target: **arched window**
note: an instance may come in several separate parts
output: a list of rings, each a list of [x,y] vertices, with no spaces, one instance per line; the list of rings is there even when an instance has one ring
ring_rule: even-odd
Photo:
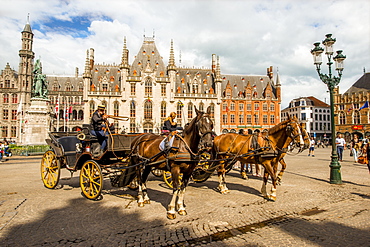
[[[9,94],[4,94],[3,97],[3,103],[9,103]]]
[[[360,124],[360,115],[359,111],[354,111],[353,116],[353,124]]]
[[[95,110],[95,102],[93,101],[90,102],[89,111],[89,116],[91,117],[93,114]]]
[[[204,112],[204,103],[201,102],[199,105],[199,110]]]
[[[166,103],[167,102],[163,101],[161,103],[161,118],[163,123],[164,119],[165,117],[166,119],[167,114],[166,107]]]
[[[183,105],[179,104],[177,104],[177,113],[176,111],[177,115],[177,120],[179,121],[176,121],[180,124],[181,124],[182,118],[182,109]]]
[[[147,97],[152,96],[152,81],[150,77],[147,77],[145,81],[145,96]]]
[[[52,90],[54,91],[58,91],[59,90],[59,86],[56,82],[55,84],[54,82]]]
[[[71,91],[71,85],[69,84],[67,84],[65,90],[66,91]]]
[[[146,100],[144,104],[144,119],[148,120],[152,119],[152,102],[150,100]]]
[[[12,94],[12,103],[18,103],[18,95],[16,94]]]
[[[77,120],[77,110],[73,110],[72,115],[72,120]]]
[[[78,120],[83,120],[84,119],[83,115],[84,117],[83,110],[79,110],[78,115]]]
[[[119,103],[120,102],[116,101],[114,103],[114,110],[113,115],[115,116],[119,116]]]
[[[346,124],[346,120],[345,113],[341,112],[340,114],[339,112],[339,124],[342,125]],[[329,128],[328,129],[329,131]]]
[[[199,88],[197,80],[194,80],[192,87],[192,93],[194,93],[194,94],[198,93],[198,90]]]
[[[135,118],[136,116],[136,105],[134,101],[131,101],[130,104],[130,118]],[[132,132],[136,132],[134,131],[136,130],[132,131]]]
[[[210,106],[210,117],[214,122],[215,115],[214,114],[215,110],[215,106],[214,103],[211,103]]]
[[[190,102],[188,105],[188,122],[190,122],[192,120],[193,116],[193,104]]]
[[[143,129],[144,133],[153,133],[153,124],[149,123],[145,123],[143,126]]]

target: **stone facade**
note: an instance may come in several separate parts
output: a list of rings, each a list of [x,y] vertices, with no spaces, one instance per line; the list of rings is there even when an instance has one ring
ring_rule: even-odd
[[[116,64],[96,64],[94,58],[95,50],[91,48],[87,50],[85,66],[81,75],[77,67],[73,76],[47,76],[50,107],[55,110],[55,115],[52,119],[51,131],[76,131],[84,124],[89,124],[91,115],[99,104],[107,105],[107,115],[128,117],[128,121],[112,120],[119,132],[150,132],[159,133],[163,122],[170,112],[177,112],[177,122],[183,126],[195,116],[195,108],[205,111],[210,106],[215,126],[216,133],[231,131],[235,132],[240,129],[268,128],[280,122],[281,85],[277,75],[274,81],[272,67],[268,68],[266,75],[227,75],[221,74],[221,67],[218,55],[212,54],[209,68],[182,67],[175,64],[175,54],[172,40],[169,55],[168,65],[164,63],[163,59],[156,47],[154,37],[144,37],[143,44],[131,63],[129,59],[129,51],[126,45],[126,37],[123,43],[122,59]],[[8,119],[1,117],[0,124],[3,128],[2,137],[13,138],[23,143],[22,135],[27,118],[26,112],[31,103],[32,70],[34,54],[32,50],[33,35],[31,26],[27,23],[22,33],[22,48],[19,53],[21,60],[18,73],[7,65],[0,75],[0,88],[1,100],[5,103],[5,96],[14,98],[13,103],[1,104],[0,109],[4,117],[7,109]],[[13,114],[10,120],[10,110]]]
[[[334,95],[335,107],[335,112],[336,132],[340,132],[344,134],[346,141],[349,141],[355,133],[359,135],[361,139],[370,133],[370,108],[364,107],[367,101],[369,105],[370,93],[370,73],[365,71],[361,78],[360,78],[344,93],[340,95],[339,90],[337,87]]]
[[[288,115],[296,117],[301,123],[305,123],[307,132],[312,136],[318,139],[322,140],[326,138],[331,138],[331,128],[330,111],[330,107],[327,103],[323,102],[312,96],[308,97],[302,97],[294,99],[289,103],[289,106],[281,111],[282,121],[287,119]]]

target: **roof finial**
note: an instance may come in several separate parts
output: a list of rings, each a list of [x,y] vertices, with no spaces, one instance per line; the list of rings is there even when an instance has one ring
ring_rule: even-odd
[[[28,13],[27,18],[27,24],[29,24],[29,21],[30,13]]]

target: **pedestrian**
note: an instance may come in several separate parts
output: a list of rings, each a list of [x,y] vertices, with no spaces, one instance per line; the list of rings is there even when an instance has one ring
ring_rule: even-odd
[[[357,134],[355,134],[354,133],[353,138],[350,143],[350,149],[351,147],[350,151],[354,159],[355,163],[359,162],[358,161],[358,157],[360,148],[360,141]]]
[[[347,149],[346,148],[346,143],[343,137],[342,138],[342,134],[338,133],[337,135],[336,142],[335,140],[338,156],[339,161],[343,161],[343,150]]]
[[[312,157],[315,157],[314,152],[315,146],[315,142],[314,137],[311,137],[310,139],[309,152],[308,156],[312,155]]]
[[[363,163],[366,163],[368,168],[370,174],[370,160],[369,162],[370,154],[370,145],[369,141],[366,141],[366,139],[368,140],[370,139],[370,135],[367,135],[363,145],[362,153],[363,152],[362,156],[366,157],[364,158],[365,162]],[[358,161],[362,163],[360,164],[363,164],[360,160]],[[362,158],[361,156],[360,158]]]

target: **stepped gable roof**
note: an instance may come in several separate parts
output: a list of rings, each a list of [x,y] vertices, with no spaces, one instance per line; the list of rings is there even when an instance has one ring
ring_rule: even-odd
[[[224,91],[228,83],[230,83],[230,86],[233,88],[232,93],[232,97],[238,97],[239,93],[240,92],[244,92],[246,87],[249,81],[249,83],[252,88],[252,91],[256,91],[257,93],[257,98],[261,97],[269,82],[272,88],[272,92],[275,94],[271,97],[276,99],[274,86],[273,82],[268,76],[264,75],[221,75],[222,80],[223,78],[222,85],[222,91]]]
[[[359,93],[357,92],[364,91],[369,91],[370,89],[370,72],[366,72],[368,73],[364,73],[362,77],[357,80],[345,93],[346,94]]]
[[[156,76],[158,77],[162,76],[160,74],[162,71],[166,77],[166,67],[160,54],[155,45],[154,38],[148,37],[144,37],[144,41],[131,66],[130,74],[132,77],[135,70],[138,76],[146,72],[150,73],[156,70]]]
[[[95,64],[93,69],[91,73],[92,75],[92,82],[96,85],[94,86],[99,86],[100,83],[108,83],[112,88],[112,92],[113,90],[116,85],[120,86],[120,70],[119,65],[101,64]]]
[[[211,87],[215,90],[214,83],[214,78],[212,73],[210,69],[190,68],[183,67],[177,69],[176,74],[175,81],[176,91],[180,90],[180,93],[192,93],[192,85],[197,82],[198,88],[198,93],[208,93]]]

